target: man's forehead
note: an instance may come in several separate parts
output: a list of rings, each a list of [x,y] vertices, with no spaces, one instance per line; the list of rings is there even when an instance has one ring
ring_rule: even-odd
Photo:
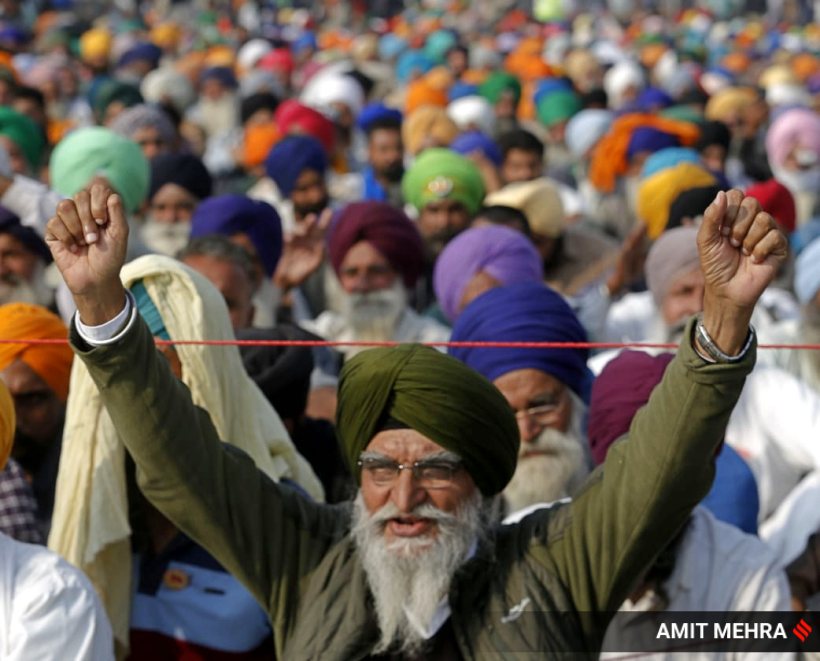
[[[8,365],[7,367],[0,371],[0,378],[6,385],[12,395],[41,388],[51,390],[50,386],[26,363],[22,359],[17,358]]]
[[[559,392],[566,387],[560,380],[544,371],[532,368],[524,368],[510,371],[495,379],[493,383],[504,395],[511,404],[516,405],[516,400],[525,400],[542,394]]]
[[[414,429],[388,429],[377,433],[366,447],[366,451],[379,453],[398,461],[415,461],[427,456],[447,451],[443,447]]]

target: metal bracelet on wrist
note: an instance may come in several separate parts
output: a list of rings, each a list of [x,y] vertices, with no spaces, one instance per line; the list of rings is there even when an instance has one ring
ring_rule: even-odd
[[[739,354],[735,356],[731,356],[721,351],[715,343],[707,331],[703,323],[702,316],[699,315],[695,328],[696,339],[700,346],[708,355],[713,360],[717,363],[737,363],[743,360],[751,345],[755,335],[754,328],[750,326],[745,343]]]

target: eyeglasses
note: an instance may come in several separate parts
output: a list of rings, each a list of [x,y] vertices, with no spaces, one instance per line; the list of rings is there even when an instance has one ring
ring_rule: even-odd
[[[564,397],[564,391],[541,399],[549,399],[545,403],[515,412],[516,420],[521,424],[525,423],[529,420],[533,420],[538,425],[542,427],[546,427],[556,422]]]
[[[361,470],[367,472],[371,481],[377,486],[384,487],[394,483],[403,469],[411,470],[414,478],[422,488],[437,489],[449,487],[455,475],[462,467],[461,462],[438,459],[423,460],[408,464],[403,464],[387,459],[364,457],[358,460],[357,464]]]

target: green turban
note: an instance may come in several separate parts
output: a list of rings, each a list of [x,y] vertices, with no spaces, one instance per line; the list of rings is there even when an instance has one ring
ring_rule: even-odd
[[[405,200],[420,211],[431,202],[443,199],[451,199],[461,202],[471,214],[479,209],[485,193],[483,180],[477,166],[467,158],[446,148],[430,148],[423,151],[406,172],[402,180],[402,192]]]
[[[101,84],[94,95],[92,104],[95,115],[101,124],[105,118],[106,112],[111,103],[120,102],[127,108],[143,103],[143,98],[138,87],[127,83],[112,79]]]
[[[345,458],[353,474],[358,476],[357,458],[390,417],[419,432],[444,448],[459,455],[478,488],[486,496],[497,494],[506,486],[515,471],[519,444],[519,433],[515,418],[505,398],[489,381],[456,359],[422,345],[403,345],[398,347],[373,349],[360,353],[346,363],[340,376],[337,416],[337,432]]]
[[[490,74],[478,88],[479,94],[495,105],[500,99],[503,92],[509,91],[513,93],[515,105],[517,106],[520,100],[522,92],[522,87],[518,78],[511,74],[501,71],[497,71]]]
[[[29,118],[8,107],[0,106],[0,134],[9,138],[22,152],[31,169],[35,170],[40,164],[45,144],[45,137],[37,125]]]
[[[137,144],[103,127],[89,127],[73,131],[58,143],[52,154],[50,164],[50,177],[53,188],[62,195],[69,197],[82,190],[98,175],[104,177],[115,191],[122,197],[127,212],[135,212],[147,196],[150,178],[150,170],[148,162]]]
[[[568,90],[557,90],[553,92],[545,95],[539,102],[537,106],[537,116],[541,123],[548,127],[550,127],[562,121],[568,120],[574,115],[582,109],[582,103],[580,98],[575,92]]]

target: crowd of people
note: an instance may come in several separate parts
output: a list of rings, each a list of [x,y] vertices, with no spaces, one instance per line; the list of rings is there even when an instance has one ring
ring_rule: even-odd
[[[484,659],[569,652],[614,659],[629,652],[651,612],[809,610],[820,590],[820,26],[807,3],[677,2],[512,2],[300,3],[189,1],[89,5],[64,1],[0,3],[0,468],[0,659]]]

